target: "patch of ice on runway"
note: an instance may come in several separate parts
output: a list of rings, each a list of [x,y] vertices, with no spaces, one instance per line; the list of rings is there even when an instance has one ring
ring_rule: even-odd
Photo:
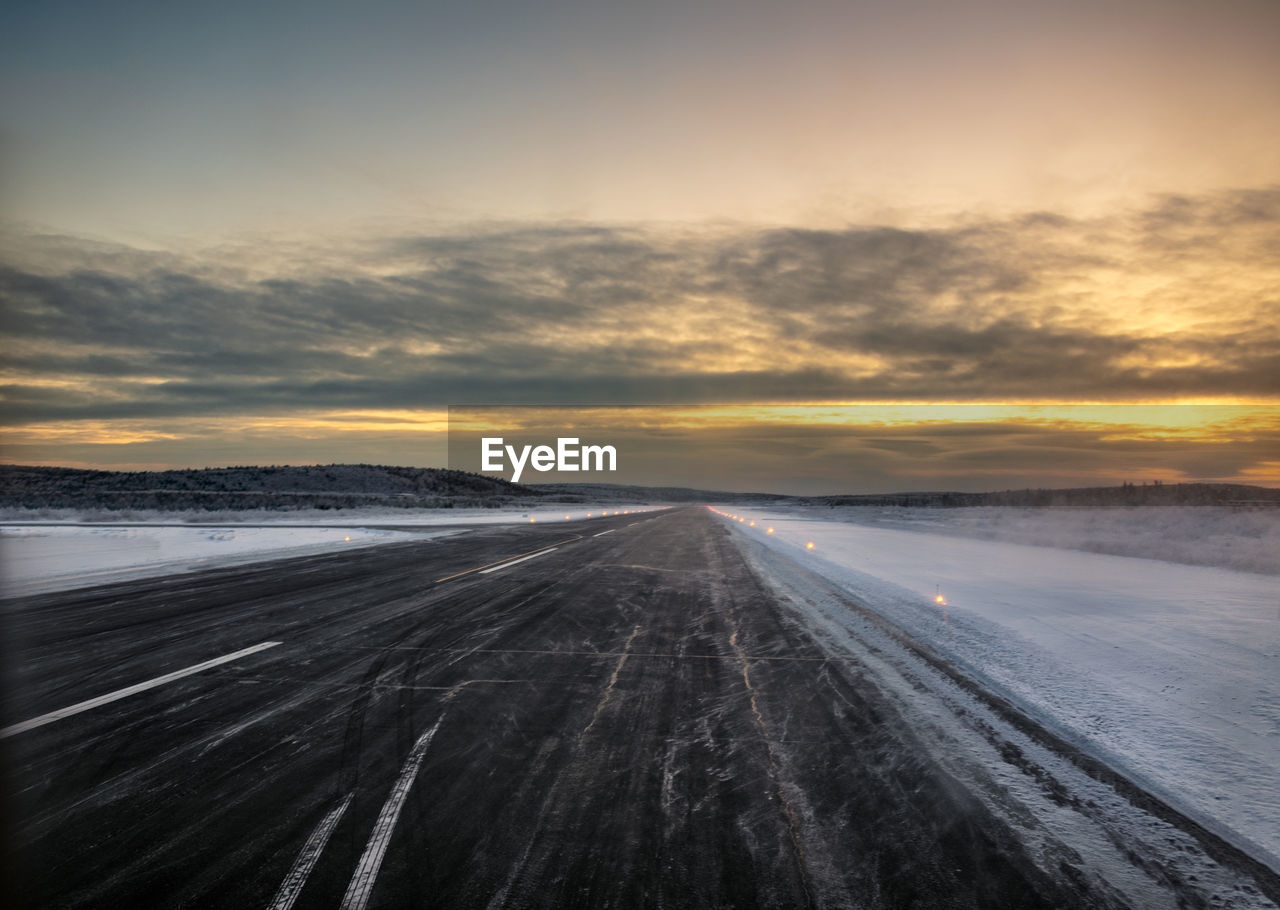
[[[114,581],[292,556],[337,552],[346,549],[396,541],[418,539],[435,534],[352,528],[259,528],[22,526],[0,528],[0,570],[6,595],[63,590]]]
[[[961,666],[994,691],[1014,701],[1054,731],[1081,746],[1280,870],[1280,673],[1280,581],[1275,576],[1169,562],[822,520],[797,513],[736,508],[729,510],[756,521],[755,527],[732,520],[733,527],[808,566]]]

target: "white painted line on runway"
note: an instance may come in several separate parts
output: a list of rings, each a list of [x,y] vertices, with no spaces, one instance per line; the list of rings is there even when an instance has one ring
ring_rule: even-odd
[[[613,533],[617,528],[601,532],[597,534],[593,535],[593,537],[597,537],[602,536],[606,534]]]
[[[284,880],[269,910],[290,910],[295,902],[314,866],[338,822],[352,801],[353,794],[348,794],[338,806],[332,810],[321,820],[304,845],[292,868]]]
[[[516,557],[510,557],[462,571],[436,580],[436,584],[481,572],[491,567],[509,564]],[[518,557],[541,553],[578,540],[582,540],[582,535],[574,535],[573,537],[541,548],[516,555]]]
[[[364,910],[368,903],[395,825],[431,740],[444,719],[443,714],[433,727],[421,736],[411,751],[396,783],[375,824],[373,831],[341,904],[341,910]]]
[[[0,738],[5,738],[130,696],[203,671],[282,644],[278,641],[265,642],[121,689],[73,705],[5,728],[0,731]]]
[[[515,559],[490,568],[480,570],[478,574],[488,574],[528,560],[536,558],[550,552],[555,551],[556,547],[551,548],[520,558]]]

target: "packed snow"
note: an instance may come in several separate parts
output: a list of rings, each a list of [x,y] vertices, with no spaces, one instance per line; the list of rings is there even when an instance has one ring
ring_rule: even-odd
[[[1136,557],[1280,575],[1280,509],[1272,507],[1251,510],[1216,507],[1151,507],[1045,508],[987,507],[950,508],[841,506],[821,511],[802,507],[795,510],[796,517],[821,517],[873,527],[893,528]]]
[[[993,691],[1019,704],[1042,723],[1274,867],[1280,869],[1280,650],[1280,580],[1271,575],[894,528],[857,525],[799,513],[730,508],[732,527],[803,563],[959,665]]]
[[[91,527],[65,526],[0,527],[0,571],[7,596],[62,590],[129,579],[196,570],[277,558],[333,552],[343,549],[432,536],[418,533],[352,528],[200,528],[163,526]]]
[[[164,511],[152,510],[0,509],[0,526],[36,524],[44,525],[79,524],[217,525],[359,527],[382,525],[401,527],[502,524],[515,524],[530,521],[552,521],[593,517],[661,508],[666,506],[634,503],[584,504],[549,503],[527,508],[522,507],[461,509],[360,508],[338,510],[298,509],[275,511],[258,509],[213,511],[199,510]]]

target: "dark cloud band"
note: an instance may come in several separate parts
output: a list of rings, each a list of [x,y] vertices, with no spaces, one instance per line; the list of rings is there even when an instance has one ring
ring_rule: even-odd
[[[9,423],[331,408],[418,408],[470,402],[597,403],[853,399],[1113,399],[1207,395],[1270,396],[1280,387],[1280,304],[1280,190],[1272,188],[1195,199],[1167,198],[1141,212],[1083,223],[1050,213],[926,230],[857,227],[839,231],[743,229],[700,234],[593,225],[547,225],[365,240],[356,256],[315,247],[304,266],[253,279],[212,254],[205,260],[31,235],[0,272],[5,354],[4,419]]]

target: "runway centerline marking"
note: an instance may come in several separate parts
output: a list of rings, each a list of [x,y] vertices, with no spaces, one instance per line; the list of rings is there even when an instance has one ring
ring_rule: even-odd
[[[436,584],[440,583],[475,573],[481,573],[487,569],[507,563],[551,549],[582,539],[582,535],[575,535],[574,537],[510,557],[506,557],[491,563],[476,567],[434,580]]]
[[[278,641],[265,642],[130,686],[9,726],[0,730],[0,738],[5,738],[105,705],[168,683],[282,644]]]
[[[478,574],[487,574],[501,570],[513,565],[545,555],[556,550],[555,546],[550,548],[522,557],[511,560],[492,567],[480,570]]]
[[[603,536],[607,534],[612,533],[618,529],[611,529],[592,535],[595,537]]]
[[[306,881],[338,822],[352,801],[354,794],[348,794],[341,803],[327,814],[316,827],[304,845],[292,868],[284,880],[269,910],[290,910],[294,904]]]
[[[394,786],[391,794],[382,809],[341,904],[341,910],[364,910],[368,903],[395,825],[431,741],[444,719],[443,714],[435,725],[422,735],[415,744]]]
[[[739,661],[737,654],[694,654],[674,652],[635,652],[556,649],[439,648],[416,646],[396,646],[384,647],[362,646],[348,646],[347,650],[359,650],[382,651],[390,650],[421,651],[436,653],[482,654],[520,654],[571,657],[608,658],[627,654],[629,658],[650,658],[690,660]],[[814,656],[768,655],[747,655],[748,660],[759,661],[820,663],[835,662],[862,662],[861,658],[849,655]],[[446,688],[442,687],[410,687],[415,688]]]

